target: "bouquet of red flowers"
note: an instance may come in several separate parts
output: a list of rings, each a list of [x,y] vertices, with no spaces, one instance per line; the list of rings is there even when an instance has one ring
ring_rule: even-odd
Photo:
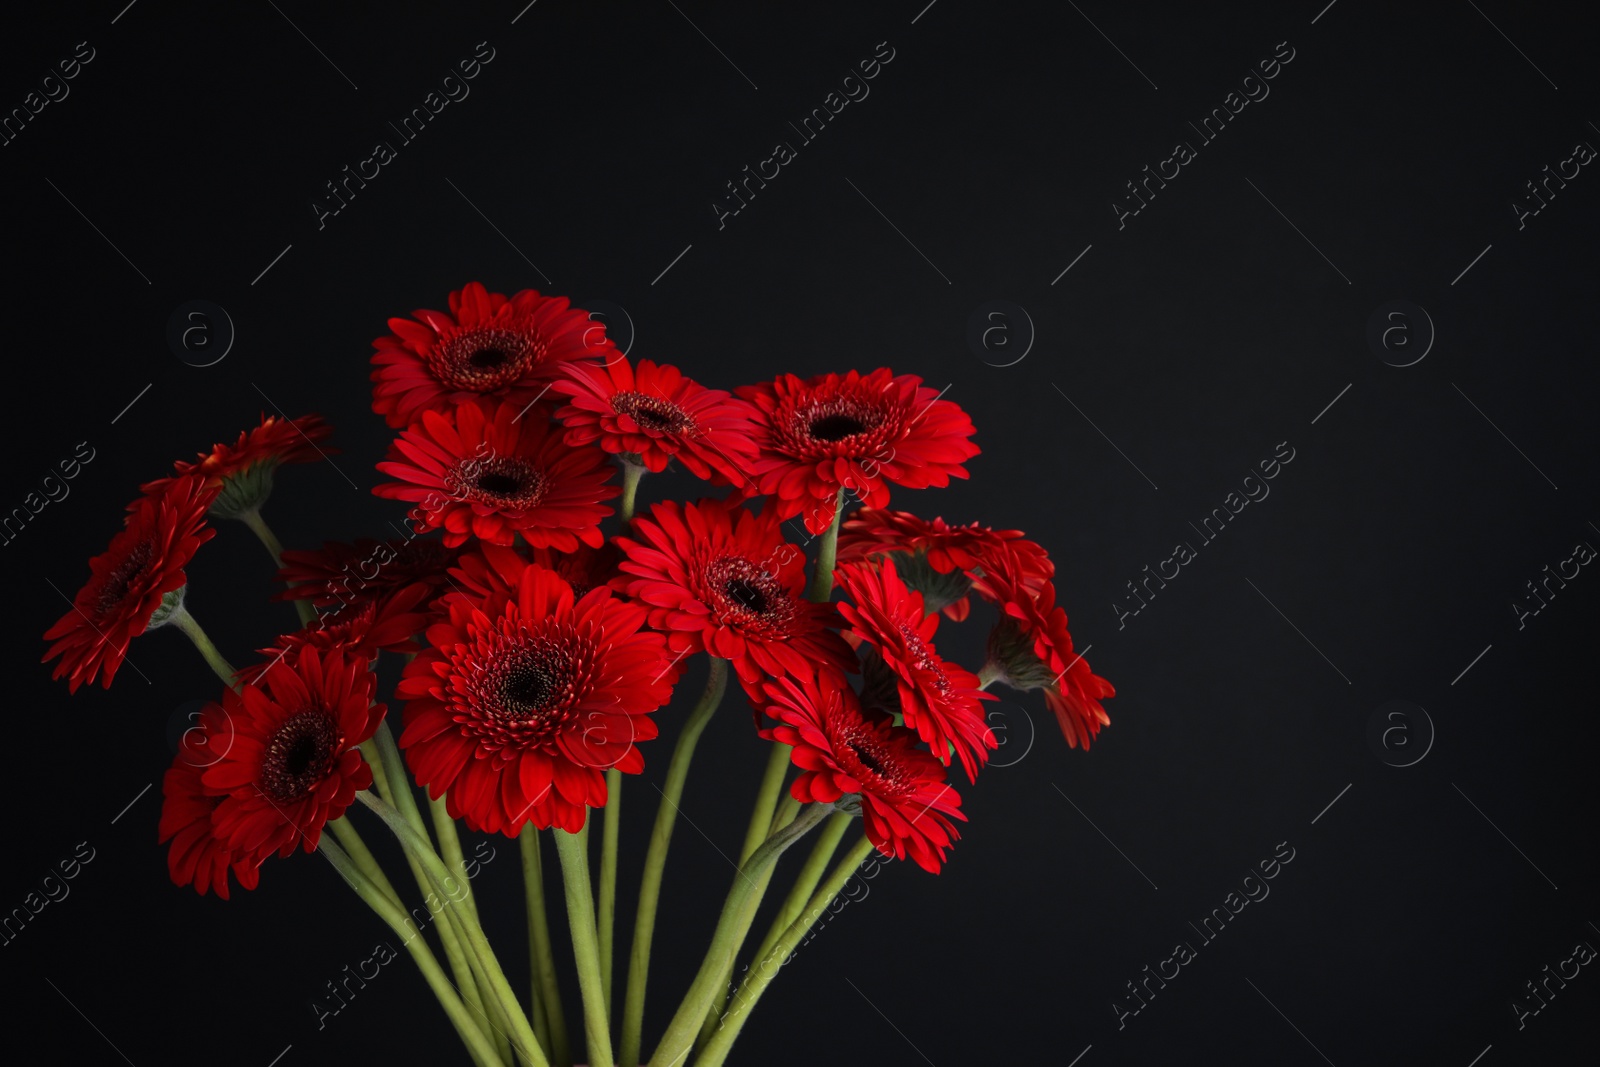
[[[143,488],[70,610],[45,634],[57,677],[110,686],[134,637],[171,624],[187,635],[222,682],[164,776],[159,835],[176,883],[226,898],[233,882],[252,890],[272,854],[318,851],[401,938],[476,1065],[570,1065],[580,1041],[568,1034],[552,948],[540,850],[551,842],[558,856],[582,1008],[582,1051],[592,1066],[638,1067],[649,956],[666,856],[697,742],[732,677],[771,747],[736,872],[702,964],[647,1063],[719,1065],[776,972],[863,863],[892,857],[937,874],[964,821],[951,764],[970,784],[998,745],[983,708],[994,683],[1041,692],[1069,745],[1085,747],[1108,720],[1101,701],[1114,692],[1075,652],[1047,553],[1018,532],[887,511],[891,489],[942,488],[978,451],[968,415],[915,377],[878,369],[738,387],[733,394],[699,385],[671,366],[628,360],[600,325],[565,299],[526,290],[507,297],[473,283],[449,296],[449,309],[392,318],[372,357],[373,407],[397,433],[373,492],[411,505],[405,536],[283,550],[261,515],[280,466],[325,459],[331,430],[318,416],[267,418]],[[185,565],[215,533],[211,519],[239,519],[266,544],[303,625],[236,669],[209,639],[187,606]],[[530,934],[531,996],[512,989],[480,922],[456,824],[521,842]],[[647,757],[668,762],[644,863],[625,983],[613,997],[619,805],[624,775],[641,773]],[[934,647],[941,620],[965,621],[973,594],[995,606],[986,662],[974,673]],[[816,840],[736,986],[731,979],[781,855],[811,834]],[[399,840],[416,890],[396,886],[361,838],[348,810],[358,801]],[[634,512],[642,476],[674,467],[724,493]],[[660,714],[692,655],[710,660],[705,689],[687,712],[664,715],[676,739],[657,744]],[[375,678],[382,653],[407,661],[391,699],[404,705],[397,739]],[[600,812],[598,881],[591,874],[590,809]],[[425,938],[408,902],[420,895],[436,920]]]

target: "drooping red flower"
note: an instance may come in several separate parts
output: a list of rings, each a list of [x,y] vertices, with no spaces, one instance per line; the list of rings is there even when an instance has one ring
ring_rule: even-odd
[[[448,813],[478,831],[515,835],[526,823],[576,832],[585,822],[587,808],[606,804],[605,769],[614,766],[626,773],[639,773],[645,765],[635,743],[657,736],[658,728],[649,715],[671,697],[671,673],[663,636],[645,629],[646,609],[613,596],[609,587],[596,587],[579,600],[559,575],[535,564],[523,568],[512,592],[492,592],[482,598],[452,591],[440,601],[448,616],[427,630],[428,647],[407,667],[396,693],[407,702],[401,745],[414,776],[433,798],[446,797]]]
[[[751,469],[753,491],[774,497],[783,519],[801,513],[809,532],[822,533],[833,520],[840,490],[850,490],[869,506],[884,507],[889,500],[889,483],[915,489],[948,485],[950,477],[968,477],[963,462],[980,451],[969,439],[975,431],[968,415],[912,374],[895,377],[884,367],[864,376],[852,371],[844,375],[826,374],[805,381],[789,373],[770,383],[740,387],[736,392],[758,408],[756,438],[759,454]]]
[[[373,736],[386,711],[372,700],[376,682],[365,661],[340,649],[303,648],[284,657],[236,691],[225,691],[221,707],[231,733],[231,744],[200,776],[207,793],[222,797],[212,818],[216,838],[236,857],[252,858],[258,864],[274,853],[286,857],[299,845],[307,852],[314,850],[327,821],[341,817],[359,791],[371,786],[372,774],[356,746]]]
[[[940,517],[929,521],[907,512],[862,506],[843,522],[838,543],[838,560],[843,562],[891,553],[904,554],[900,562],[903,578],[924,593],[930,608],[940,610],[955,622],[967,618],[970,603],[964,592],[973,576],[982,575],[985,558],[1000,558],[1000,552],[1013,552],[1027,584],[1034,589],[1053,578],[1055,568],[1044,549],[1017,530],[994,530],[976,523],[953,526]],[[924,561],[935,576],[956,576],[954,583],[923,575],[914,581],[909,571]]]
[[[160,494],[175,480],[191,475],[202,476],[208,489],[216,491],[210,512],[217,517],[235,518],[246,511],[258,508],[272,492],[274,471],[282,465],[312,463],[338,453],[338,449],[323,444],[333,431],[319,415],[311,414],[292,419],[263,415],[259,426],[240,433],[237,444],[216,443],[209,452],[199,453],[197,462],[176,461],[174,475],[147,483],[141,487],[146,494]]]
[[[386,540],[360,539],[352,543],[326,541],[320,550],[286,550],[281,553],[283,566],[277,577],[289,587],[273,595],[274,600],[310,599],[318,609],[341,606],[341,610],[356,607],[417,582],[426,584],[436,595],[447,586],[449,568],[455,564],[460,550],[446,546],[439,540],[419,537]]]
[[[800,674],[763,683],[765,712],[779,721],[769,732],[772,739],[794,746],[790,759],[802,772],[791,785],[791,796],[802,802],[834,802],[849,794],[859,795],[865,834],[881,854],[898,858],[909,857],[928,872],[937,873],[952,842],[959,836],[952,819],[962,819],[959,796],[946,780],[945,766],[918,746],[913,731],[863,714],[852,689],[810,669]]]
[[[849,563],[836,570],[836,579],[848,599],[837,606],[851,627],[850,634],[873,645],[896,678],[900,707],[906,726],[916,731],[942,763],[948,765],[952,751],[960,758],[969,779],[974,781],[979,766],[987,762],[989,750],[999,746],[980,703],[994,696],[979,690],[979,679],[967,670],[940,657],[932,643],[939,623],[938,613],[925,614],[922,595],[906,587],[889,558],[879,564]]]
[[[192,885],[202,897],[211,891],[224,900],[230,898],[230,870],[243,888],[253,890],[258,885],[259,869],[257,860],[232,853],[215,835],[212,818],[222,799],[207,792],[202,781],[203,771],[225,756],[232,743],[232,730],[220,705],[209,703],[200,713],[198,723],[183,735],[174,762],[163,777],[163,804],[158,827],[158,841],[171,844],[168,851],[169,875],[176,886]]]
[[[805,598],[804,553],[783,538],[777,513],[769,508],[758,514],[731,500],[704,500],[695,504],[659,503],[633,521],[632,536],[614,539],[625,555],[615,586],[650,608],[650,625],[668,634],[668,646],[679,655],[703,650],[729,661],[748,690],[766,677],[798,672],[811,662],[842,676],[856,669],[856,657],[835,628],[840,623],[833,605],[812,603]]]
[[[540,396],[563,362],[596,356],[605,361],[621,358],[599,322],[592,321],[586,311],[570,306],[568,299],[525,289],[509,297],[487,291],[481,283],[474,282],[449,295],[449,313],[418,309],[410,318],[390,318],[390,335],[374,340],[374,411],[384,416],[390,427],[401,429],[415,422],[423,410],[448,411],[454,404],[480,396],[501,397],[518,412]]]
[[[1100,728],[1111,721],[1100,701],[1116,695],[1112,683],[1094,673],[1082,655],[1075,652],[1065,610],[1057,604],[1054,582],[1046,582],[1038,589],[1030,588],[1025,565],[1009,552],[989,558],[986,571],[974,581],[973,590],[1001,607],[1002,621],[990,634],[988,670],[1012,687],[1023,690],[1042,689],[1069,746],[1087,749]]]
[[[106,552],[90,560],[91,577],[75,596],[72,608],[44,633],[44,640],[52,642],[42,661],[59,656],[52,678],[68,677],[70,693],[98,676],[103,687],[109,688],[133,638],[163,623],[180,600],[186,581],[184,569],[199,547],[216,533],[206,526],[206,511],[216,494],[198,474],[174,479],[159,493],[141,497],[131,508],[125,527],[114,536]]]
[[[647,470],[663,471],[670,459],[677,458],[694,476],[721,484],[743,485],[755,454],[751,406],[725,392],[706,388],[682,375],[677,368],[641,359],[636,368],[619,356],[604,366],[577,361],[563,365],[564,375],[552,388],[569,399],[556,415],[565,426],[567,443],[577,446],[598,442],[608,453],[637,455]]]
[[[237,676],[244,681],[255,681],[287,649],[292,656],[307,648],[325,651],[339,649],[363,663],[370,662],[379,652],[414,653],[421,648],[414,638],[425,629],[433,617],[427,606],[438,594],[428,583],[417,582],[357,605],[323,613],[299,630],[279,637],[272,646],[258,651],[268,660],[240,669]]]
[[[430,411],[392,443],[387,460],[378,464],[378,470],[401,480],[376,486],[377,496],[413,502],[412,520],[424,529],[443,529],[446,546],[460,546],[471,536],[490,543],[509,545],[519,536],[531,545],[573,552],[580,542],[597,548],[604,542],[598,524],[613,511],[602,502],[619,495],[620,489],[607,483],[613,470],[602,451],[569,447],[544,411],[535,408],[522,417],[514,405],[467,402],[445,415]]]

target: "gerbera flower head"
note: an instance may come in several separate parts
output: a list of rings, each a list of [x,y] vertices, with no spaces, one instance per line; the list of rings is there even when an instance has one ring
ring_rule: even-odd
[[[572,361],[563,366],[564,376],[552,387],[569,399],[556,415],[564,423],[567,443],[577,446],[598,442],[606,452],[634,456],[645,468],[658,473],[675,457],[696,477],[722,484],[743,485],[755,452],[751,406],[725,392],[706,388],[683,376],[677,368],[641,359],[636,367],[620,356],[603,365]]]
[[[321,445],[333,432],[320,416],[313,414],[291,419],[263,415],[259,426],[240,433],[237,444],[216,443],[209,452],[200,453],[196,462],[177,461],[174,475],[147,483],[142,488],[146,494],[158,494],[177,478],[198,474],[215,493],[209,513],[218,518],[238,518],[246,512],[259,509],[272,492],[275,469],[282,465],[316,462],[339,450]]]
[[[866,835],[880,853],[897,858],[910,858],[927,871],[937,874],[949,846],[959,835],[952,819],[962,819],[959,794],[947,783],[944,765],[917,746],[917,735],[906,727],[894,726],[888,719],[864,716],[853,691],[827,674],[808,669],[802,673],[763,683],[764,713],[779,721],[769,732],[773,739],[793,746],[791,760],[802,772],[791,785],[791,796],[802,802],[834,802],[858,794]]]
[[[307,648],[325,651],[339,649],[363,663],[370,662],[380,652],[413,653],[421,649],[414,637],[424,630],[432,618],[427,606],[438,594],[428,583],[418,582],[352,606],[324,612],[298,631],[280,636],[272,647],[258,650],[269,661],[241,669],[238,673],[240,680],[253,681],[271,669],[273,662],[287,650],[293,655]]]
[[[231,730],[231,745],[200,776],[207,793],[222,797],[212,818],[216,838],[236,857],[252,858],[258,863],[274,853],[286,857],[299,845],[307,852],[314,850],[327,821],[341,817],[359,791],[371,786],[372,775],[356,746],[373,736],[386,711],[372,700],[376,682],[365,661],[339,648],[324,650],[306,647],[288,654],[236,691],[225,691],[221,707]]]
[[[563,362],[596,356],[607,362],[620,356],[600,323],[590,319],[588,312],[571,306],[567,298],[525,289],[510,297],[487,291],[481,283],[474,282],[449,295],[449,313],[419,309],[409,318],[390,318],[390,334],[374,341],[374,410],[397,430],[413,423],[424,410],[447,411],[459,402],[482,396],[500,397],[518,411],[538,398]]]
[[[186,580],[184,569],[200,545],[216,534],[206,523],[206,511],[216,493],[199,474],[173,478],[162,490],[134,501],[124,528],[115,535],[106,551],[90,560],[91,577],[75,596],[72,609],[45,632],[44,639],[52,643],[42,659],[60,657],[51,677],[67,677],[70,693],[98,676],[104,688],[109,688],[133,638],[166,622],[181,603]]]
[[[477,831],[515,835],[525,823],[577,832],[585,822],[587,808],[605,805],[605,768],[639,774],[645,764],[635,744],[659,732],[650,715],[670,698],[672,682],[664,637],[645,628],[646,610],[599,586],[578,600],[567,583],[549,569],[529,564],[522,569],[512,590],[479,596],[452,591],[440,601],[447,615],[427,631],[428,646],[406,669],[396,693],[408,702],[400,745],[417,780],[435,800],[444,795],[449,813]]]
[[[432,538],[391,538],[388,542],[362,538],[352,543],[326,541],[320,550],[286,550],[281,553],[282,567],[277,577],[289,587],[273,595],[274,600],[310,599],[316,609],[358,607],[411,584],[424,583],[436,594],[446,588],[449,568],[455,564],[460,551]]]
[[[839,618],[833,605],[812,603],[805,598],[805,554],[784,539],[776,512],[769,508],[758,514],[732,500],[704,500],[694,504],[660,503],[632,521],[632,536],[614,539],[625,556],[613,585],[649,607],[650,625],[666,634],[671,651],[681,654],[701,651],[729,660],[748,690],[764,677],[781,676],[815,663],[840,675],[855,670],[855,655],[837,631]]]
[[[604,542],[598,523],[613,512],[603,501],[616,497],[621,489],[607,483],[613,470],[600,449],[577,449],[567,445],[542,409],[520,411],[514,405],[467,401],[446,414],[430,411],[392,443],[387,461],[378,464],[379,470],[400,480],[379,485],[373,490],[378,496],[416,503],[410,517],[422,530],[443,529],[446,546],[461,546],[469,538],[509,546],[518,536],[531,545],[573,552],[581,542],[597,548]]]
[[[171,842],[168,852],[169,875],[176,886],[190,885],[202,896],[214,891],[222,900],[230,898],[229,871],[245,889],[255,889],[258,883],[259,863],[250,857],[234,855],[214,833],[212,817],[223,798],[208,793],[202,782],[203,772],[226,755],[232,744],[232,726],[220,706],[213,702],[200,711],[198,723],[183,734],[173,763],[163,777],[163,804],[158,827],[159,843]]]
[[[1041,689],[1069,745],[1087,750],[1093,737],[1110,721],[1101,701],[1116,694],[1110,682],[1094,673],[1082,655],[1075,653],[1065,610],[1057,604],[1054,582],[1046,582],[1037,590],[1029,588],[1022,566],[1011,553],[990,559],[991,566],[973,587],[1001,607],[1002,619],[990,634],[986,674],[1019,690]]]
[[[978,689],[979,679],[967,670],[940,657],[932,642],[940,620],[938,614],[925,612],[921,593],[909,589],[897,574],[894,562],[885,558],[880,565],[849,563],[837,569],[836,577],[848,600],[838,606],[853,636],[874,646],[896,679],[900,707],[906,726],[916,731],[941,761],[948,765],[952,752],[959,757],[970,780],[975,780],[977,768],[988,760],[988,752],[999,744],[988,724],[980,702],[994,697]]]
[[[993,530],[977,523],[950,525],[941,518],[926,520],[907,512],[862,506],[843,522],[838,544],[838,559],[842,562],[892,553],[905,583],[923,593],[929,611],[941,611],[956,622],[970,614],[967,596],[973,578],[983,574],[985,559],[1000,558],[1003,552],[1013,552],[1027,582],[1034,588],[1053,577],[1055,567],[1042,547],[1027,539],[1021,530]]]
[[[775,497],[783,519],[801,513],[809,532],[820,533],[833,521],[840,490],[849,490],[870,506],[883,507],[889,500],[889,483],[915,489],[948,485],[950,477],[968,477],[963,462],[980,451],[969,439],[975,431],[968,415],[910,374],[896,377],[883,367],[868,374],[826,374],[805,381],[789,373],[770,383],[740,387],[736,392],[758,408],[756,439],[759,454],[750,469],[755,492]]]

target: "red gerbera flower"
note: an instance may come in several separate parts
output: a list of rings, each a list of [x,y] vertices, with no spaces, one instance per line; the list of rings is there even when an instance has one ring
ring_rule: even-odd
[[[979,679],[963,667],[940,658],[932,642],[940,616],[925,613],[922,594],[906,587],[897,574],[893,560],[885,559],[878,567],[860,563],[843,565],[835,574],[849,601],[838,606],[855,636],[874,645],[895,677],[904,723],[929,744],[934,755],[947,765],[953,748],[970,779],[975,781],[977,768],[988,760],[988,750],[999,747],[979,701],[995,698],[979,689]]]
[[[61,656],[51,677],[68,677],[70,693],[99,676],[103,687],[109,688],[133,638],[165,622],[181,599],[186,580],[184,569],[200,545],[216,534],[206,526],[205,515],[217,490],[206,488],[200,475],[187,475],[173,480],[160,492],[140,498],[131,508],[125,527],[114,536],[106,552],[90,560],[91,577],[75,596],[72,609],[43,634],[52,643],[42,661]]]
[[[947,485],[951,477],[969,477],[962,463],[980,450],[969,439],[975,431],[969,417],[954,403],[939,398],[938,390],[922,387],[920,378],[909,375],[894,377],[887,368],[867,374],[827,374],[804,381],[789,373],[772,383],[740,387],[737,394],[758,407],[756,441],[760,454],[750,469],[755,492],[776,497],[782,519],[803,513],[808,531],[819,534],[831,524],[840,489],[850,490],[873,508],[889,502],[888,483],[914,488]]]
[[[236,857],[252,858],[258,864],[273,853],[287,857],[298,843],[308,852],[316,848],[324,824],[343,815],[358,791],[370,787],[372,775],[356,746],[373,736],[386,711],[383,705],[371,702],[376,682],[365,662],[341,649],[321,650],[305,648],[274,665],[238,690],[224,692],[222,709],[231,731],[231,744],[201,776],[206,792],[223,797],[212,818],[216,838]]]
[[[445,546],[441,541],[423,538],[396,538],[386,542],[363,538],[351,543],[327,541],[320,550],[285,550],[281,555],[283,566],[277,577],[290,587],[273,595],[274,600],[310,599],[316,608],[356,607],[414,583],[424,583],[437,594],[447,585],[449,568],[456,562],[460,550]]]
[[[491,407],[473,401],[459,405],[447,416],[429,410],[391,445],[388,461],[377,464],[379,470],[402,480],[376,486],[377,496],[416,502],[411,518],[426,530],[442,528],[446,546],[460,546],[470,537],[507,546],[519,535],[530,544],[571,552],[581,542],[597,548],[604,540],[597,524],[613,511],[602,502],[618,495],[620,489],[607,483],[612,469],[599,449],[575,449],[565,443],[545,412],[535,409],[519,420],[519,411],[509,403]]]
[[[587,312],[570,306],[568,299],[525,289],[510,297],[487,291],[481,283],[473,282],[449,296],[449,314],[427,310],[414,311],[412,319],[390,318],[391,334],[375,341],[373,407],[394,428],[406,428],[425,410],[447,411],[456,403],[484,395],[501,396],[518,411],[539,397],[562,362],[595,356],[607,361],[620,357],[599,323],[591,320]]]
[[[157,836],[160,843],[172,842],[168,852],[169,875],[176,886],[191,885],[202,896],[213,890],[219,898],[229,899],[230,888],[228,876],[230,870],[244,888],[253,890],[258,885],[259,862],[231,853],[214,834],[212,817],[222,798],[207,793],[201,780],[204,770],[221,759],[231,745],[231,729],[222,708],[213,702],[201,711],[198,724],[184,734],[173,763],[163,778],[163,804]]]
[[[982,574],[984,560],[1008,550],[1013,552],[1031,589],[1054,577],[1054,567],[1044,549],[1017,530],[995,530],[973,523],[954,527],[941,518],[926,520],[907,512],[862,506],[843,522],[838,544],[838,559],[842,562],[890,553],[901,553],[901,571],[908,584],[924,593],[930,610],[941,610],[954,621],[964,620],[970,611],[966,592],[972,577]],[[923,561],[934,575],[920,574]],[[935,576],[956,576],[953,581],[939,581]]]
[[[759,515],[730,500],[705,500],[695,504],[659,503],[633,521],[633,536],[614,539],[626,557],[613,585],[650,607],[650,625],[666,633],[669,647],[679,655],[703,650],[730,661],[748,690],[764,678],[798,672],[811,662],[841,674],[856,670],[856,657],[833,627],[839,625],[835,607],[805,600],[804,554],[783,538],[776,512],[769,508]]]
[[[408,702],[400,745],[418,782],[436,799],[445,795],[449,814],[479,831],[515,835],[525,823],[577,832],[584,824],[587,808],[606,804],[605,768],[639,774],[645,764],[634,743],[657,736],[658,728],[649,715],[671,697],[669,664],[662,635],[644,629],[646,609],[613,596],[610,588],[598,587],[576,601],[570,586],[551,570],[528,564],[510,592],[492,592],[483,598],[452,592],[442,600],[448,616],[427,630],[428,647],[407,667],[396,693]]]
[[[943,764],[917,746],[917,736],[907,728],[893,726],[889,720],[868,718],[861,712],[854,691],[827,675],[808,669],[799,675],[763,683],[766,713],[780,721],[769,732],[773,739],[793,746],[791,761],[803,771],[791,785],[791,796],[802,802],[833,802],[848,794],[858,794],[866,835],[880,853],[897,858],[909,857],[929,872],[938,873],[948,847],[959,835],[951,819],[962,819],[959,794],[947,783]]]
[[[414,637],[424,630],[432,618],[426,604],[438,595],[432,586],[418,582],[355,606],[324,613],[298,631],[280,636],[272,647],[259,650],[269,661],[241,669],[237,676],[243,681],[254,681],[271,668],[273,662],[288,649],[293,655],[306,648],[326,651],[339,649],[366,664],[380,652],[413,653],[420,649]]]
[[[481,543],[476,552],[465,553],[449,572],[452,588],[457,591],[481,599],[495,592],[508,593],[515,589],[530,560],[515,548]],[[555,572],[572,587],[575,599],[581,599],[594,587],[607,584],[616,576],[621,553],[613,542],[608,542],[598,549],[583,545],[573,552],[556,552],[546,548],[532,549],[529,554],[533,563]]]
[[[319,445],[331,435],[332,429],[316,414],[287,419],[263,414],[261,425],[241,433],[235,446],[217,442],[209,452],[199,454],[197,462],[176,461],[174,476],[158,479],[141,486],[145,494],[159,494],[178,478],[196,474],[204,478],[206,487],[218,491],[210,509],[213,515],[225,518],[236,518],[246,511],[259,508],[272,491],[274,471],[281,465],[316,462],[339,450]]]
[[[1110,682],[1094,673],[1082,655],[1075,653],[1066,613],[1056,602],[1055,584],[1046,581],[1038,590],[1029,589],[1022,565],[1013,553],[991,557],[987,571],[974,582],[974,590],[1000,606],[1004,618],[990,634],[987,673],[1019,690],[1044,689],[1046,700],[1070,746],[1087,748],[1101,727],[1111,722],[1100,701],[1116,694]]]
[[[605,365],[569,363],[564,366],[565,377],[553,386],[570,400],[556,415],[565,425],[567,443],[577,446],[598,442],[608,453],[637,455],[647,469],[660,473],[674,456],[696,477],[725,484],[743,485],[755,453],[751,407],[726,392],[708,389],[683,376],[677,368],[641,359],[636,369],[620,356]]]

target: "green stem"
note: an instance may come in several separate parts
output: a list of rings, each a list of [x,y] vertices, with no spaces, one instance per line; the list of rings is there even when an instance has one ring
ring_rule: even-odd
[[[790,760],[791,746],[775,741],[769,752],[769,758],[751,815],[740,855],[741,862],[749,857],[768,835],[783,784],[791,764]]]
[[[728,661],[710,656],[709,676],[701,697],[686,719],[672,755],[651,835],[642,876],[631,951],[619,1047],[619,1062],[625,1067],[637,1067],[641,1043],[641,1033],[650,953],[665,862],[686,778],[698,738],[722,699],[727,685]]]
[[[426,832],[406,768],[388,723],[384,719],[371,740],[378,758],[376,763],[389,790],[386,800],[425,841]],[[463,943],[464,937],[448,908],[440,907],[436,929],[452,972],[464,998],[478,1012],[484,1012],[485,995],[478,983]],[[404,852],[415,881],[424,898],[430,897],[431,882],[419,859],[408,847]],[[504,1041],[503,1031],[495,1035]]]
[[[619,512],[622,522],[627,525],[635,514],[636,495],[639,484],[646,469],[643,465],[626,461],[622,461],[623,475],[622,494],[619,506]]]
[[[823,537],[819,546],[818,555],[808,598],[815,602],[825,603],[830,600],[833,586],[833,572],[835,568],[837,555],[837,545],[844,507],[845,491],[841,489],[836,498],[834,515],[830,527]]]
[[[576,835],[556,827],[552,830],[562,871],[569,926],[577,967],[584,1012],[587,1052],[589,1067],[613,1067],[614,1061],[602,985],[588,857],[588,819]]]
[[[723,1006],[729,994],[734,964],[757,914],[776,869],[775,863],[760,873],[757,886],[746,903],[737,929],[734,951],[715,987],[716,991],[703,1023],[697,1045],[707,1040],[717,1024]],[[786,796],[772,820],[769,833],[774,834],[791,823],[798,813],[802,805],[791,796]]]
[[[503,1061],[465,1006],[424,941],[414,930],[408,930],[408,916],[365,876],[356,862],[333,842],[324,838],[319,844],[319,849],[353,890],[402,940],[478,1067],[502,1067]]]
[[[368,791],[357,792],[358,799],[381,816],[409,853],[416,856],[437,893],[445,897],[446,907],[457,921],[469,949],[469,959],[493,995],[488,1001],[496,1012],[508,1025],[510,1039],[521,1061],[529,1067],[550,1067],[530,1025],[482,930],[463,903],[448,891],[453,881],[447,868],[428,843],[426,836],[411,825],[408,820],[391,806]]]
[[[604,1002],[608,1018],[612,1007],[615,907],[621,813],[622,774],[613,766],[606,771],[607,801],[601,815],[603,821],[600,864],[597,930]]]
[[[329,822],[327,826],[364,876],[378,888],[398,907],[403,907],[400,897],[357,831],[347,817],[342,816]]]
[[[560,1067],[570,1067],[571,1061],[553,951],[549,932],[543,888],[543,873],[539,833],[532,823],[525,823],[519,835],[524,878],[530,941],[530,958],[537,1004],[545,1017],[553,1061]]]
[[[741,919],[750,896],[758,887],[756,877],[788,848],[833,810],[832,805],[817,803],[806,806],[794,821],[770,837],[739,867],[726,899],[709,947],[698,972],[651,1059],[652,1064],[678,1064],[691,1048],[716,991],[717,984],[729,969],[739,947]]]
[[[763,960],[786,929],[800,916],[822,877],[839,844],[855,817],[840,811],[832,817],[821,831],[811,853],[797,876],[796,881],[755,953],[755,960]]]
[[[237,688],[236,671],[221,654],[205,632],[181,602],[169,615],[168,621],[179,628],[192,642],[210,667],[225,684],[231,688]]]
[[[803,913],[792,922],[769,951],[752,964],[734,997],[734,1007],[722,1020],[722,1024],[705,1044],[695,1067],[721,1067],[750,1012],[780,968],[869,854],[874,851],[871,842],[863,836],[835,867],[821,887],[816,890]]]
[[[438,799],[430,798],[429,803],[435,834],[439,841],[441,858],[452,872],[459,872],[464,887],[465,901],[474,919],[478,918],[476,904],[466,869],[455,820],[449,816],[445,800],[442,796]]]
[[[283,565],[281,558],[284,547],[262,517],[258,508],[251,508],[239,513],[238,518],[255,533],[258,538],[267,549],[276,566],[281,569]],[[309,600],[297,599],[293,603],[303,627],[312,623],[317,617],[315,610]]]

